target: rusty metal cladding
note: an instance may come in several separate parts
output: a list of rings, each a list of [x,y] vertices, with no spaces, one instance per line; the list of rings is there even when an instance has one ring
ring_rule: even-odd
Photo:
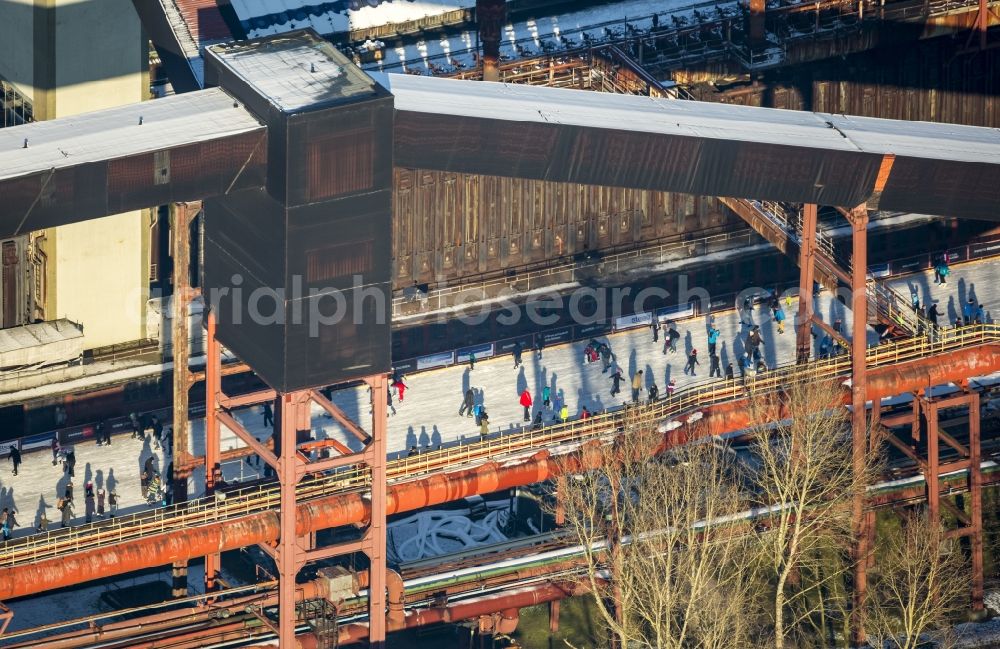
[[[267,132],[262,126],[259,130],[145,154],[84,164],[59,170],[7,180],[2,183],[3,207],[0,217],[0,231],[10,233],[36,230],[179,201],[191,201],[222,194],[231,189],[263,186],[267,163]]]
[[[699,98],[728,103],[919,121],[932,121],[995,127],[1000,126],[1000,48],[983,51],[971,56],[957,56],[961,42],[945,38],[937,39],[913,43],[904,48],[895,47],[875,49],[867,52],[799,66],[788,66],[764,72],[754,85],[720,93],[707,92]]]
[[[588,250],[625,249],[636,245],[697,230],[734,225],[739,221],[726,213],[715,198],[685,194],[436,171],[396,167],[394,172],[393,229],[394,287],[400,289],[416,283],[458,279],[483,273],[500,272],[514,266],[549,263],[554,259]]]

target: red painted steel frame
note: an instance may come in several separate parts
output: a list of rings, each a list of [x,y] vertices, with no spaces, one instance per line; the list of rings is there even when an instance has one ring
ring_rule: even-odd
[[[798,314],[796,335],[797,339],[797,350],[796,355],[797,363],[804,363],[809,362],[811,342],[811,329],[813,317],[813,292],[815,261],[817,215],[817,204],[805,204],[803,211],[803,220],[800,250],[800,273]]]
[[[220,346],[215,337],[216,323],[214,314],[208,313],[206,320],[206,491],[211,494],[221,477],[219,442],[219,424],[224,423],[277,473],[280,489],[277,546],[259,544],[275,560],[278,570],[279,623],[277,629],[281,646],[294,646],[296,619],[296,575],[307,561],[362,551],[369,557],[371,646],[383,647],[386,633],[385,609],[386,555],[386,435],[388,379],[380,375],[363,378],[372,391],[372,422],[370,435],[316,390],[305,390],[276,395],[274,412],[277,437],[274,453],[241,425],[224,407],[236,402],[222,391]],[[322,528],[312,527],[302,529],[295,488],[306,473],[315,473],[362,462],[371,472],[372,488],[369,507],[368,526],[360,541],[314,549],[314,533]],[[365,444],[363,450],[353,454],[342,444],[323,445],[341,452],[340,456],[310,462],[298,444],[299,432],[311,430],[310,405],[315,402]],[[219,554],[206,555],[206,589],[214,589],[219,567]]]
[[[853,209],[849,217],[852,228],[852,321],[853,325],[851,350],[852,362],[852,446],[853,469],[856,473],[864,471],[867,455],[869,451],[866,409],[867,395],[866,353],[867,343],[867,231],[868,217],[867,208],[863,205]],[[854,604],[852,612],[852,628],[856,640],[863,641],[865,636],[861,617],[862,605],[866,596],[868,551],[866,540],[865,525],[864,494],[859,491],[855,496],[852,505],[853,528],[856,538]]]
[[[205,318],[206,331],[205,336],[206,346],[205,387],[206,391],[205,412],[205,480],[206,494],[213,494],[218,481],[221,477],[220,442],[219,422],[217,415],[219,397],[221,390],[221,348],[215,337],[216,322],[214,313],[206,307]],[[205,587],[207,593],[216,590],[216,581],[221,572],[221,554],[214,553],[205,556]]]
[[[984,605],[982,495],[981,451],[980,444],[980,399],[977,393],[968,392],[960,395],[935,399],[924,396],[919,399],[920,404],[915,413],[926,427],[927,443],[927,459],[921,462],[925,475],[930,522],[934,526],[941,522],[941,505],[957,520],[958,526],[945,532],[949,538],[970,537],[972,568],[971,604],[974,611],[983,611]],[[969,515],[948,500],[941,500],[941,476],[957,470],[967,470],[970,505]],[[968,446],[963,445],[942,430],[939,425],[940,410],[965,406],[968,410]],[[939,449],[942,440],[959,454],[959,460],[941,463]]]

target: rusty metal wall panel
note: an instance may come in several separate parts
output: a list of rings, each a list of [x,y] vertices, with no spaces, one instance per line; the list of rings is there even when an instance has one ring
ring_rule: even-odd
[[[640,133],[593,126],[519,122],[516,127],[500,118],[449,115],[397,109],[395,121],[395,163],[399,166],[550,181],[729,196],[753,196],[775,200],[856,206],[871,194],[881,159],[880,155],[848,150],[815,150],[805,146],[715,139],[705,137],[659,133]]]
[[[958,55],[958,49],[964,46],[964,39],[938,38],[911,44],[905,48],[882,48],[805,66],[790,66],[766,72],[751,88],[739,88],[718,94],[702,94],[701,98],[727,103],[920,121],[936,121],[979,126],[1000,127],[1000,48],[972,54]]]
[[[715,198],[642,190],[402,168],[395,168],[393,208],[393,285],[398,289],[417,283],[459,280],[484,273],[495,274],[514,267],[551,262],[554,258],[571,256],[583,251],[636,246],[681,232],[701,230],[730,223]]]
[[[7,236],[173,202],[195,200],[219,195],[227,191],[262,186],[266,169],[266,130],[261,130],[181,147],[163,149],[158,156],[153,153],[101,161],[28,176],[3,183],[4,219],[0,220],[0,234]],[[169,160],[168,183],[159,184],[155,158]]]
[[[18,280],[21,270],[17,241],[4,241],[0,253],[2,264],[2,299],[2,327],[6,328],[21,324],[19,316],[20,310],[18,284]]]

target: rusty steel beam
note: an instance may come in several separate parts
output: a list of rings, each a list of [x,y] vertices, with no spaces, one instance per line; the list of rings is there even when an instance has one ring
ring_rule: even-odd
[[[172,411],[173,475],[166,478],[172,482],[167,488],[172,489],[174,502],[187,501],[187,484],[191,471],[186,460],[189,455],[189,395],[191,384],[188,378],[190,354],[190,338],[189,307],[193,299],[193,291],[190,280],[191,270],[191,243],[190,231],[193,220],[201,210],[202,205],[200,201],[191,203],[176,203],[171,206],[172,221],[173,283],[173,317],[171,323],[171,337],[173,364],[173,407]],[[173,583],[172,594],[176,599],[187,595],[187,561],[176,561],[172,567]]]
[[[274,390],[268,389],[258,391],[244,394],[234,397],[226,395],[222,395],[219,400],[219,405],[224,408],[230,410],[273,401],[277,398],[277,394]]]
[[[246,363],[240,362],[231,362],[222,365],[220,375],[224,377],[253,371]],[[206,376],[205,369],[192,371],[188,372],[189,380],[192,383],[206,380]]]
[[[370,561],[369,580],[369,611],[370,629],[369,646],[378,649],[385,647],[387,629],[385,613],[387,600],[387,547],[388,485],[386,469],[388,400],[389,381],[385,373],[366,379],[372,394],[372,419],[371,442],[365,449],[365,459],[371,471],[371,491],[368,527],[364,536],[364,551]]]
[[[279,618],[278,622],[279,646],[292,646],[295,641],[296,614],[295,579],[305,560],[305,551],[298,545],[296,488],[303,475],[303,463],[296,450],[299,409],[303,408],[304,395],[301,391],[279,395],[276,403],[275,424],[280,434],[280,452],[278,456],[277,471],[280,486],[279,537],[276,552],[276,562],[279,580]]]
[[[217,484],[221,480],[220,426],[217,416],[219,398],[221,391],[221,353],[220,346],[215,336],[216,328],[215,314],[210,310],[206,310],[205,319],[206,330],[205,337],[206,344],[205,419],[205,490],[207,495],[213,495]],[[221,554],[211,553],[205,556],[204,571],[205,591],[211,592],[217,589],[217,579],[221,574]]]
[[[935,525],[941,524],[941,508],[946,509],[960,524],[946,531],[946,536],[953,538],[964,536],[970,537],[972,568],[971,604],[974,611],[983,611],[984,579],[983,568],[982,482],[980,438],[980,399],[977,393],[970,392],[959,395],[936,399],[921,397],[920,413],[926,426],[927,440],[925,468],[926,492],[930,524]],[[947,441],[940,428],[940,410],[964,405],[968,410],[969,444],[964,453],[957,448],[962,460],[942,463],[939,455],[940,441]],[[950,502],[942,499],[941,485],[944,475],[961,468],[967,469],[966,489],[970,495],[970,514],[966,513]]]
[[[273,468],[277,467],[279,463],[279,458],[271,450],[268,446],[257,440],[255,436],[248,431],[230,414],[224,411],[217,411],[216,416],[217,420],[231,430],[241,440],[246,444],[252,452],[257,454],[260,458]]]
[[[818,208],[816,204],[806,203],[803,210],[802,243],[799,252],[799,261],[800,271],[798,317],[796,324],[796,362],[800,364],[808,362],[810,357],[811,343],[811,327],[814,316],[813,309],[813,292],[815,265],[817,214]]]
[[[178,530],[119,545],[112,545],[28,564],[0,567],[0,602],[96,579],[255,544],[272,542],[280,537],[276,512],[264,512],[225,522]],[[521,463],[501,467],[492,462],[388,485],[386,492],[386,515],[406,512],[471,496],[540,482],[595,465],[600,454],[588,454],[585,446],[583,453],[554,456],[544,449]],[[1000,367],[1000,354],[994,344],[934,356],[897,366],[871,369],[869,373],[869,385],[880,389],[896,380],[895,394],[918,390],[928,385],[956,380],[951,363],[977,371],[970,376],[990,373]],[[342,493],[298,504],[297,534],[301,536],[317,530],[368,522],[370,509],[369,499],[358,493]],[[717,435],[745,429],[750,423],[745,402],[734,401],[702,409],[703,418],[690,426],[690,436]],[[689,436],[684,427],[670,432],[669,444],[684,443]],[[876,399],[877,392],[871,391],[869,396]],[[962,356],[978,357],[971,361]]]
[[[851,384],[852,430],[852,463],[855,476],[864,473],[869,450],[867,412],[866,405],[868,397],[867,368],[867,324],[868,306],[867,283],[867,226],[869,219],[867,208],[863,205],[853,209],[850,218],[852,229],[852,298]],[[868,548],[866,531],[865,496],[864,491],[858,490],[853,497],[852,508],[852,521],[855,538],[854,603],[851,614],[851,629],[857,643],[863,642],[865,638],[862,613],[867,591]]]
[[[503,26],[506,19],[506,0],[477,0],[475,5],[478,35],[482,50],[483,81],[499,81],[499,72],[500,46],[502,38]]]
[[[173,451],[175,458],[182,458],[188,455],[189,426],[188,421],[190,383],[188,379],[190,353],[188,309],[192,299],[192,288],[190,283],[191,259],[190,225],[201,209],[201,202],[189,203],[176,203],[171,206],[172,219],[173,289],[171,330],[173,357],[173,415],[172,419],[173,433]],[[179,502],[187,499],[187,487],[188,469],[180,462],[174,461],[174,475],[170,477],[175,501]]]

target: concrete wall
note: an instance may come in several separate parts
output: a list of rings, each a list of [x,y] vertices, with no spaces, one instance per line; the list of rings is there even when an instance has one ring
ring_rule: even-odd
[[[34,96],[33,45],[32,35],[35,9],[33,0],[0,0],[0,76],[16,86],[26,96]]]
[[[36,119],[51,119],[142,101],[148,96],[148,46],[131,0],[0,0],[0,73],[33,99]],[[67,318],[83,325],[87,349],[144,338],[145,306],[148,298],[149,212],[142,210],[46,231],[45,252],[48,257],[46,304],[46,319]]]
[[[143,211],[121,214],[55,229],[55,312],[46,314],[50,318],[64,317],[84,324],[85,347],[92,348],[141,339],[145,330],[145,308],[148,297],[148,212]],[[138,17],[130,0],[84,0],[77,2],[58,1],[55,29],[56,64],[55,105],[57,118],[145,100],[148,90],[143,74],[147,67],[147,48]]]

